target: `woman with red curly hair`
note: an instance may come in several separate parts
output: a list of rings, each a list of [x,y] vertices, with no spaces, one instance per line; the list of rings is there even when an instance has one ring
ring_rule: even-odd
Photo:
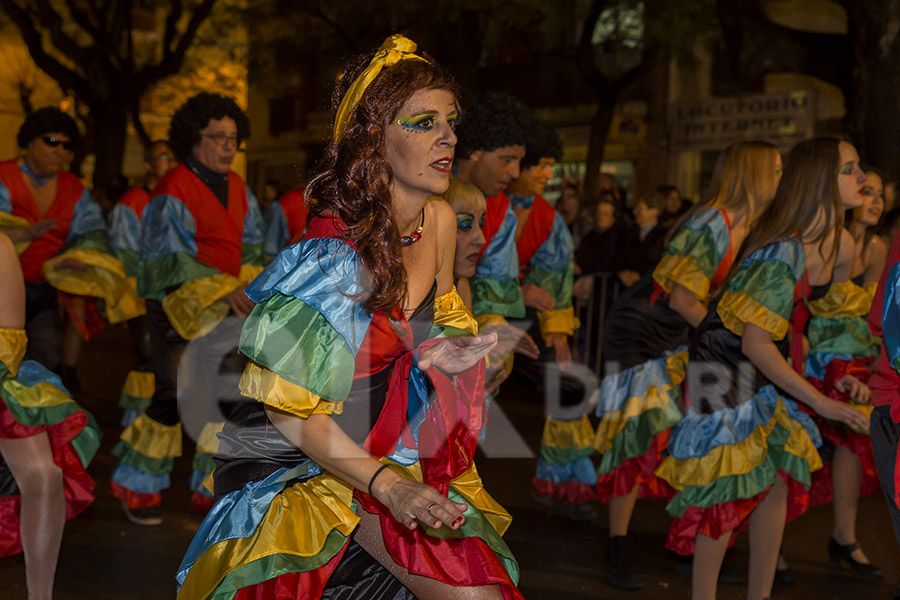
[[[456,141],[457,89],[451,78],[429,58],[414,54],[415,43],[394,35],[376,53],[353,60],[337,83],[332,102],[336,111],[333,138],[307,189],[311,215],[304,238],[283,250],[245,292],[257,305],[243,328],[240,350],[251,359],[241,379],[241,392],[253,400],[235,408],[222,434],[214,472],[216,503],[199,530],[178,574],[179,598],[298,598],[339,597],[518,598],[516,563],[501,537],[510,517],[484,490],[472,460],[483,415],[484,355],[496,344],[495,336],[474,337],[476,324],[453,287],[455,217],[447,203],[428,199],[447,190]]]

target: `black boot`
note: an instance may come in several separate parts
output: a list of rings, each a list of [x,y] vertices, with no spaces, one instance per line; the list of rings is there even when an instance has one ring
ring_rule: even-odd
[[[834,569],[840,568],[842,563],[846,561],[856,575],[869,579],[877,580],[882,579],[883,574],[881,569],[869,563],[861,563],[852,557],[853,552],[860,547],[858,542],[845,545],[840,544],[832,537],[829,542],[828,546],[828,550],[830,566]]]
[[[609,538],[607,551],[605,576],[608,582],[613,586],[620,589],[635,591],[640,590],[644,584],[642,578],[631,571],[630,557],[626,550],[626,536],[614,536]]]

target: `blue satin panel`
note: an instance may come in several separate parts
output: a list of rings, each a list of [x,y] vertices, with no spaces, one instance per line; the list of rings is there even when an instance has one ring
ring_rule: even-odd
[[[0,211],[5,213],[12,214],[11,195],[8,188],[4,183],[0,182]]]
[[[262,215],[257,200],[255,196],[248,186],[246,188],[248,207],[244,220],[244,230],[241,242],[245,245],[254,245],[263,243],[264,239],[264,231]]]
[[[213,494],[209,492],[203,484],[209,475],[210,474],[197,470],[192,470],[190,481],[190,488],[192,492],[196,492],[205,497],[209,498],[213,498]]]
[[[898,297],[898,287],[900,287],[900,261],[891,267],[886,280],[883,299],[882,320],[882,337],[886,353],[893,367],[899,371],[897,362],[900,357],[900,297]]]
[[[597,484],[597,474],[596,469],[589,457],[582,457],[565,465],[555,465],[539,460],[536,469],[535,478],[556,483],[562,483],[570,481],[574,481],[592,486]]]
[[[413,364],[411,368],[408,383],[408,397],[407,414],[408,424],[413,438],[417,446],[419,429],[425,418],[426,414],[432,404],[429,397],[429,390],[425,374],[415,366],[418,360],[418,352],[413,359]],[[395,462],[408,466],[419,460],[418,448],[408,448],[404,446],[401,438],[398,442],[394,453],[386,457]]]
[[[556,213],[549,236],[541,245],[532,257],[530,264],[545,271],[566,271],[574,259],[574,246],[571,234],[560,215]]]
[[[623,409],[629,398],[636,397],[644,397],[651,388],[671,384],[671,379],[666,368],[669,357],[688,350],[687,345],[683,345],[670,352],[665,353],[659,357],[625,370],[609,374],[602,381],[599,392],[599,401],[595,411],[597,417]]]
[[[290,240],[290,234],[288,225],[283,208],[279,202],[273,202],[266,210],[264,215],[265,229],[263,252],[269,256],[275,256]]]
[[[120,204],[118,204],[112,208],[109,218],[109,245],[112,250],[130,250],[136,253],[140,252],[140,241],[141,227],[139,219],[136,213],[132,207]]]
[[[144,210],[141,222],[140,260],[146,260],[180,252],[184,253],[196,259],[198,249],[195,241],[196,231],[196,223],[192,213],[180,199],[170,195],[164,194],[153,197]]]
[[[64,385],[59,375],[51,371],[41,364],[33,360],[25,360],[21,364],[17,373],[14,379],[20,382],[27,387],[32,387],[42,382],[46,382],[64,391],[67,395],[71,397],[71,395]]]
[[[75,205],[73,211],[73,216],[66,241],[67,244],[87,233],[98,231],[106,232],[106,224],[99,205],[94,199],[88,189],[84,189],[78,201]]]
[[[722,445],[735,445],[746,439],[758,426],[768,423],[773,417],[778,397],[777,391],[773,385],[766,385],[759,389],[752,399],[735,407],[722,408],[710,414],[700,414],[692,408],[673,429],[668,445],[669,452],[675,459],[682,460],[706,456],[716,447]],[[816,447],[821,446],[822,441],[820,433],[808,414],[800,411],[792,399],[781,396],[789,416],[804,427]]]
[[[146,494],[154,494],[170,487],[170,474],[158,475],[154,475],[134,468],[119,461],[115,467],[112,474],[111,479],[121,486],[134,492]]]
[[[475,277],[485,279],[503,281],[517,278],[519,273],[517,248],[515,238],[517,219],[510,205],[500,227],[478,261]]]
[[[729,228],[722,213],[717,209],[711,208],[699,212],[690,217],[682,226],[678,233],[686,229],[701,231],[708,229],[712,234],[715,244],[718,257],[724,257],[727,253],[731,244],[731,237]],[[674,254],[667,248],[665,254]]]
[[[741,266],[742,270],[755,262],[779,261],[785,264],[790,268],[795,281],[799,281],[803,275],[806,264],[806,256],[801,243],[795,238],[791,238],[765,246],[755,251],[745,259]],[[745,285],[745,290],[751,289],[751,285]]]
[[[854,357],[848,353],[836,353],[830,352],[828,353],[814,353],[809,355],[806,360],[804,368],[804,374],[808,377],[813,377],[820,380],[824,380],[826,366],[833,360],[837,360],[852,361]]]
[[[257,304],[266,300],[276,292],[299,299],[322,314],[333,328],[344,338],[354,355],[358,352],[372,318],[354,297],[367,291],[362,282],[365,277],[365,271],[357,254],[347,243],[334,238],[317,238],[299,242],[281,250],[277,256],[245,290],[246,295]]]
[[[281,468],[261,481],[248,483],[242,489],[229,493],[217,502],[204,519],[193,539],[178,570],[176,577],[179,589],[193,564],[213,545],[228,539],[245,538],[252,536],[264,518],[270,506],[281,492],[298,481],[303,481],[320,474],[323,470],[311,460],[295,469]],[[301,476],[297,474],[301,472],[306,472]]]

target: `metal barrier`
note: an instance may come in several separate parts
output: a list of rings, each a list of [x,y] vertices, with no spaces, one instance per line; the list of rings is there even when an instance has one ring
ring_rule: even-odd
[[[580,319],[581,325],[573,337],[573,356],[576,361],[592,370],[600,381],[603,374],[602,342],[606,316],[610,308],[624,288],[616,275],[607,271],[581,275],[579,279],[586,277],[593,277],[593,283],[591,293],[586,300],[572,296],[575,315]]]

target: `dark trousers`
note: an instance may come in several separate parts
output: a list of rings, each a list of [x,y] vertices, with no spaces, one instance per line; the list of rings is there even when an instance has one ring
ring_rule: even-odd
[[[900,546],[900,510],[895,499],[895,472],[897,468],[897,458],[898,442],[900,442],[900,424],[894,423],[890,414],[890,406],[877,406],[872,412],[870,424],[870,433],[874,456],[879,477],[886,499],[893,525],[895,536]]]
[[[148,317],[144,315],[131,319],[127,323],[131,335],[133,349],[135,356],[134,371],[149,372],[153,371],[153,354],[151,346]]]
[[[167,426],[173,426],[179,422],[179,414],[177,400],[177,375],[179,363],[187,341],[176,332],[167,318],[160,301],[147,299],[146,304],[147,312],[146,316],[149,333],[152,367],[155,378],[155,389],[151,403],[145,414],[155,421]]]
[[[28,342],[25,359],[34,360],[54,372],[61,373],[62,361],[62,322],[57,290],[47,283],[33,283],[25,282],[26,306],[26,317],[25,330],[28,338]]]

